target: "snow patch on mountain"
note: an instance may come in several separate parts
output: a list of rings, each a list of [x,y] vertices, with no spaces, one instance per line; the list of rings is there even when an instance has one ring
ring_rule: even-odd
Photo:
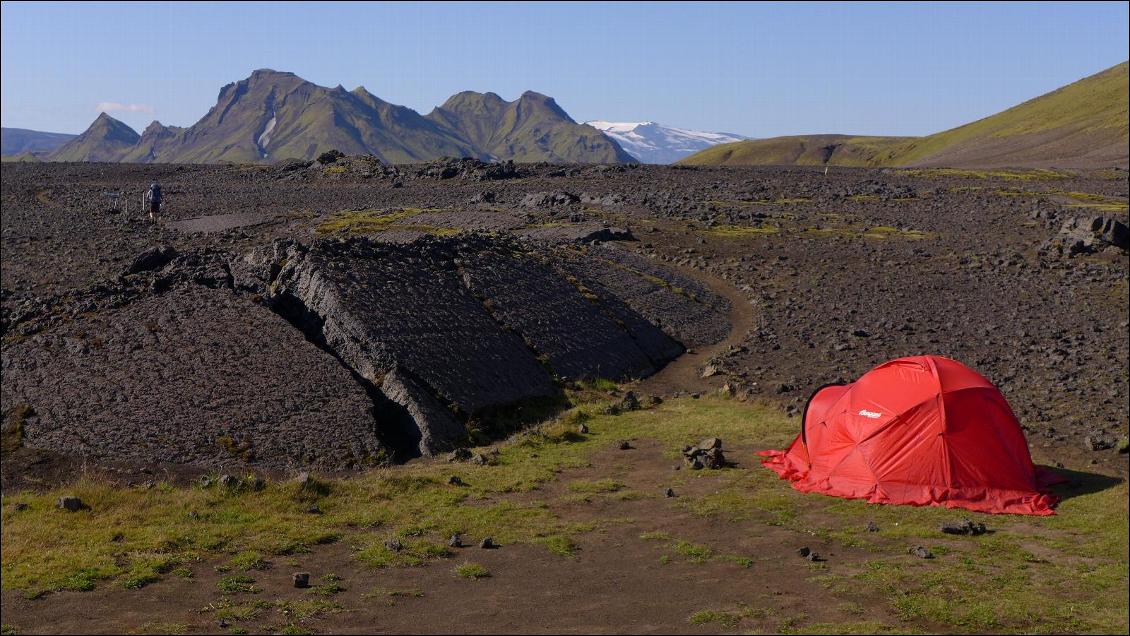
[[[584,123],[600,130],[619,143],[623,149],[643,163],[660,164],[672,163],[701,150],[717,144],[742,141],[750,138],[730,133],[706,132],[670,127],[652,121],[638,122],[611,122],[600,120],[593,120]]]

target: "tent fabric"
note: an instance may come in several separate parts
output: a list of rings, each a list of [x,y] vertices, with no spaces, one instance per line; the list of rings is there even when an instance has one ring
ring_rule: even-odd
[[[1057,499],[1045,489],[1059,479],[1053,473],[1036,470],[1020,425],[1000,391],[980,374],[954,360],[936,356],[917,356],[897,359],[878,366],[850,384],[825,386],[815,392],[804,410],[801,434],[784,451],[762,451],[763,464],[790,481],[796,490],[879,503],[940,506],[992,513],[1052,515]]]

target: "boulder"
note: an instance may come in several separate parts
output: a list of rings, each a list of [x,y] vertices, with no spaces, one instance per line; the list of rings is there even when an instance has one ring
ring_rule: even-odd
[[[85,506],[79,497],[75,496],[63,496],[58,499],[57,507],[68,512],[75,512],[83,509]]]
[[[125,275],[137,274],[143,272],[156,270],[160,269],[169,263],[177,256],[177,251],[171,246],[163,245],[150,248],[138,254],[124,272]]]

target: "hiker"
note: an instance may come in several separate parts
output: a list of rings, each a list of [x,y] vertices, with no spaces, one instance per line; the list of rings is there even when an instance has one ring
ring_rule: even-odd
[[[160,212],[160,208],[163,198],[161,187],[157,182],[153,182],[144,195],[144,201],[149,210],[149,218],[155,221]]]

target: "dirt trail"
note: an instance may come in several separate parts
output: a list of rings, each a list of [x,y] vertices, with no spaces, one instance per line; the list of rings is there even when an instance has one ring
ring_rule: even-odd
[[[666,267],[673,269],[709,287],[711,291],[727,299],[731,306],[728,318],[732,328],[726,338],[714,344],[688,351],[671,362],[655,374],[640,381],[635,387],[640,392],[658,395],[669,395],[681,391],[693,393],[717,388],[722,384],[719,378],[702,378],[702,370],[712,356],[742,343],[747,333],[756,326],[757,314],[746,296],[729,282],[698,269],[665,262]]]

